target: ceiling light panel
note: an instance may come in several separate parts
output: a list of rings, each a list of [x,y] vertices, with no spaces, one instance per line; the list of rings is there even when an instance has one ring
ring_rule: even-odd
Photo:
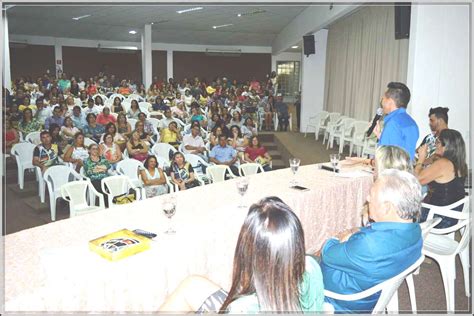
[[[175,11],[179,14],[191,12],[196,11],[202,10],[204,8],[202,7],[193,7],[195,8],[191,8],[182,10]]]
[[[219,25],[211,27],[214,29],[216,29],[226,27],[234,25],[232,24],[222,24],[224,25]]]
[[[238,17],[242,17],[256,15],[261,14],[266,12],[266,10],[263,10],[259,9],[257,10],[246,12],[238,13],[237,15]]]
[[[86,18],[91,16],[92,15],[88,14],[86,15],[85,15],[77,17],[73,17],[72,19],[76,21],[80,20],[81,19]]]

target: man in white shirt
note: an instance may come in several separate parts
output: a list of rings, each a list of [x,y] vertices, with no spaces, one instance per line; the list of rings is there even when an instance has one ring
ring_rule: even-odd
[[[205,145],[203,138],[200,135],[200,127],[196,125],[192,127],[191,134],[188,134],[183,137],[184,153],[189,154],[194,154],[199,156],[205,160],[207,163],[208,159],[206,154],[206,150]]]
[[[38,121],[39,122],[44,126],[45,122],[47,118],[52,116],[52,108],[44,104],[44,102],[43,98],[40,98],[36,100],[36,105],[37,109],[36,114],[35,114]]]
[[[101,111],[100,111],[99,107],[94,104],[94,100],[91,98],[89,98],[87,102],[87,107],[83,109],[85,110],[83,112],[87,117],[87,114],[92,113],[96,115],[96,116],[100,114]]]

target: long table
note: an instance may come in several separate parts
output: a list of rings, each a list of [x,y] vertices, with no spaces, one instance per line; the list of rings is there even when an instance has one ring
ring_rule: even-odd
[[[205,275],[228,290],[231,280],[233,255],[239,231],[249,208],[237,208],[240,200],[234,179],[177,193],[177,211],[172,221],[177,234],[168,236],[164,234],[169,222],[161,210],[162,196],[110,208],[106,210],[44,225],[5,236],[5,311],[91,311],[95,312],[116,311],[156,311],[166,297],[186,275],[195,274]],[[307,187],[309,191],[296,191],[288,187],[292,175],[290,168],[249,176],[249,188],[243,200],[248,206],[264,197],[272,195],[280,197],[295,211],[303,224],[307,252],[312,253],[319,249],[327,238],[341,230],[360,224],[360,210],[366,198],[373,180],[370,174],[348,177],[335,176],[330,172],[318,169],[316,165],[301,166],[296,176],[299,185]],[[88,241],[123,228],[147,230],[159,234],[149,250],[115,262],[110,262],[88,250]]]

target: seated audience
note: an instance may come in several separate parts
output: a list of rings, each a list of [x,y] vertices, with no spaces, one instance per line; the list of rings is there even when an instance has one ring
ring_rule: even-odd
[[[132,132],[132,128],[130,124],[129,122],[128,124],[127,118],[124,113],[119,113],[117,117],[117,120],[116,125],[118,133],[119,133],[127,139],[129,138]]]
[[[250,139],[254,136],[257,136],[258,132],[253,119],[251,118],[247,118],[245,121],[244,125],[242,125],[241,130],[242,134],[247,138]]]
[[[126,112],[127,118],[137,119],[137,120],[139,119],[139,115],[141,112],[138,102],[136,100],[132,100],[131,103],[130,109]]]
[[[191,122],[197,121],[200,123],[201,127],[206,128],[207,126],[207,122],[205,118],[201,113],[199,106],[194,106],[193,105],[192,110]]]
[[[45,120],[45,126],[44,124],[45,129],[49,129],[51,124],[56,124],[59,126],[63,126],[64,121],[64,117],[62,115],[61,117],[62,111],[60,106],[55,106],[53,110],[53,115],[49,117]]]
[[[191,130],[191,134],[185,135],[183,138],[183,143],[184,147],[183,152],[187,154],[194,154],[199,156],[205,160],[207,161],[206,150],[205,144],[203,139],[200,134],[201,133],[200,128],[200,126],[193,126]]]
[[[64,140],[60,134],[60,126],[57,126],[59,125],[53,123],[53,124],[50,125],[49,130],[50,135],[52,144],[56,144],[63,153],[64,153],[65,149],[68,144],[66,140]]]
[[[98,123],[102,125],[108,125],[106,124],[111,123],[115,124],[116,120],[116,118],[112,115],[110,114],[110,110],[108,107],[104,107],[101,113],[98,115],[96,120],[97,122]]]
[[[18,110],[21,112],[23,112],[27,108],[31,110],[33,115],[35,114],[37,109],[36,105],[32,104],[30,98],[26,96],[26,97],[23,98],[23,104],[21,104],[18,106]]]
[[[236,125],[234,125],[230,128],[231,136],[228,140],[229,144],[236,150],[240,161],[243,162],[244,158],[244,153],[249,143],[247,138],[242,135],[240,127]]]
[[[259,163],[265,171],[271,171],[272,169],[270,165],[272,158],[268,153],[264,146],[261,145],[259,140],[257,136],[251,137],[251,141],[248,147],[246,147],[244,157],[246,162],[255,163]]]
[[[146,141],[142,140],[140,137],[140,133],[136,130],[135,130],[127,143],[127,150],[130,158],[132,158],[138,160],[142,162],[145,161],[148,156],[148,149],[149,147]]]
[[[465,143],[459,131],[449,129],[444,129],[440,133],[436,141],[436,149],[435,153],[439,158],[427,167],[423,168],[428,152],[428,145],[426,144],[421,146],[418,152],[419,156],[415,168],[415,172],[419,180],[422,185],[428,185],[428,193],[422,202],[433,205],[442,206],[449,205],[461,199],[465,196],[464,183],[467,172]],[[442,221],[435,228],[446,228],[454,225],[458,222],[456,219],[435,215],[435,217],[441,217]],[[422,212],[421,221],[425,221],[429,211],[423,207]],[[453,210],[457,211],[461,211],[464,205],[460,205]]]
[[[420,257],[423,243],[420,226],[417,222],[420,213],[421,199],[421,187],[415,176],[408,172],[392,169],[387,169],[380,174],[372,187],[368,198],[370,218],[375,222],[367,227],[349,229],[341,232],[336,236],[326,241],[320,252],[321,256],[321,267],[323,275],[325,289],[340,294],[353,294],[361,292],[395,276],[410,266]],[[349,313],[357,312],[370,313],[376,304],[381,292],[366,298],[354,301],[343,301],[326,297],[325,300],[334,306],[336,312]]]
[[[35,117],[42,126],[46,125],[45,124],[46,119],[51,116],[52,116],[52,111],[50,107],[44,104],[44,99],[42,98],[40,98],[36,100],[36,104],[37,110],[35,116]]]
[[[155,133],[155,131],[151,122],[147,120],[147,117],[145,113],[141,112],[138,116],[138,120],[143,123],[144,129],[144,131],[148,136],[153,137],[153,136]]]
[[[141,121],[137,121],[135,125],[135,129],[138,133],[139,131],[140,139],[141,139],[145,141],[149,146],[154,143],[154,142],[151,136],[145,132],[144,127],[144,123]]]
[[[41,125],[38,121],[33,115],[32,110],[29,108],[25,108],[23,111],[22,119],[19,123],[18,126],[18,130],[24,134],[25,138],[29,133],[33,132],[37,132],[41,130]]]
[[[97,95],[94,99],[95,105],[98,106],[104,106],[104,102],[101,96],[99,95]]]
[[[158,311],[167,312],[180,312],[193,311],[199,313],[236,313],[253,314],[263,312],[321,313],[323,309],[323,280],[320,267],[314,258],[305,254],[304,232],[299,219],[289,206],[276,197],[268,197],[251,206],[240,231],[235,250],[233,268],[232,283],[228,292],[203,276],[191,276],[184,280],[170,295],[160,307]]]
[[[209,161],[218,165],[225,165],[229,166],[231,170],[234,175],[238,175],[238,167],[234,164],[238,161],[237,155],[237,151],[231,146],[227,144],[227,139],[226,135],[219,135],[219,141],[217,145],[213,147],[209,155]]]
[[[184,190],[195,187],[200,185],[198,180],[195,179],[194,170],[190,163],[186,161],[184,155],[180,152],[176,152],[173,156],[171,168],[171,178],[172,182],[179,186],[179,190]]]
[[[83,130],[87,123],[85,115],[82,111],[81,107],[77,105],[73,107],[73,111],[71,116],[70,116],[73,122],[74,126],[81,130]]]
[[[91,113],[88,113],[86,117],[87,125],[83,127],[83,132],[85,136],[90,138],[96,142],[97,143],[99,143],[102,135],[105,131],[105,129],[103,125],[97,123],[95,114]]]
[[[91,144],[89,147],[89,157],[84,160],[83,164],[84,170],[84,174],[89,178],[92,184],[97,191],[104,194],[105,202],[106,206],[108,206],[108,200],[101,188],[101,180],[109,176],[109,171],[111,167],[109,161],[100,155],[99,150],[99,145],[95,144]]]
[[[20,139],[17,129],[14,128],[11,121],[10,120],[6,120],[6,125],[4,131],[4,135],[3,139],[4,139],[3,153],[7,154],[11,154],[11,149],[15,144],[19,143]]]
[[[99,151],[101,156],[108,160],[111,165],[111,170],[116,170],[116,166],[118,162],[122,160],[122,152],[120,146],[116,143],[114,141],[114,137],[113,133],[107,132],[106,132],[103,137],[103,141],[99,146]]]
[[[222,129],[220,126],[215,126],[211,132],[209,139],[210,145],[210,147],[211,151],[213,147],[218,144],[219,140],[219,136],[223,134]]]
[[[108,133],[112,135],[113,136],[113,140],[121,149],[121,150],[125,148],[126,140],[124,136],[117,132],[117,129],[115,124],[113,123],[108,123],[105,127],[105,133]],[[101,142],[105,141],[104,140],[105,134],[102,135]]]
[[[161,120],[159,126],[160,130],[167,128],[171,122],[176,122],[176,120],[172,117],[172,113],[170,109],[168,108],[163,111],[165,117]]]
[[[168,193],[168,187],[165,176],[162,169],[159,168],[157,160],[155,156],[149,156],[144,163],[144,169],[141,169],[140,172],[141,179],[144,186],[147,198],[149,198]]]
[[[167,143],[173,146],[177,149],[179,146],[181,142],[182,138],[181,133],[178,128],[177,123],[173,121],[169,123],[168,128],[161,130],[160,134],[160,138],[159,142],[166,143]]]
[[[242,116],[240,111],[234,111],[232,115],[232,119],[231,119],[230,123],[227,124],[227,126],[230,130],[233,126],[238,126],[239,128],[243,125],[244,121],[243,122]]]
[[[64,141],[65,140],[68,144],[72,143],[74,139],[76,134],[80,132],[78,128],[74,126],[73,121],[71,117],[66,117],[64,121],[64,125],[60,128],[60,135]]]
[[[83,166],[84,160],[89,157],[89,152],[84,143],[84,135],[81,131],[74,135],[74,143],[67,148],[64,154],[64,161],[72,163],[76,171],[79,172],[81,167]]]
[[[58,145],[52,143],[52,139],[50,133],[47,131],[42,131],[40,135],[41,143],[34,148],[32,164],[39,167],[43,173],[51,166],[61,164],[59,160],[59,156],[61,156],[62,152]]]
[[[87,101],[87,108],[86,106],[83,110],[83,112],[87,115],[91,113],[97,116],[98,115],[100,114],[100,108],[94,104],[94,100],[91,98],[90,97]]]
[[[122,102],[120,97],[118,96],[114,98],[113,103],[111,109],[113,113],[123,113],[124,111],[124,109],[121,103]]]

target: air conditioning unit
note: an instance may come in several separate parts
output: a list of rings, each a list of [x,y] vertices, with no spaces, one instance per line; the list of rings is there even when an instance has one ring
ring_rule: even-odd
[[[138,48],[134,46],[101,46],[99,43],[98,48],[98,52],[105,53],[120,53],[133,54],[137,52]]]
[[[235,57],[240,57],[242,53],[240,49],[234,50],[224,50],[210,49],[206,49],[206,50],[205,54],[208,56],[216,56]]]

